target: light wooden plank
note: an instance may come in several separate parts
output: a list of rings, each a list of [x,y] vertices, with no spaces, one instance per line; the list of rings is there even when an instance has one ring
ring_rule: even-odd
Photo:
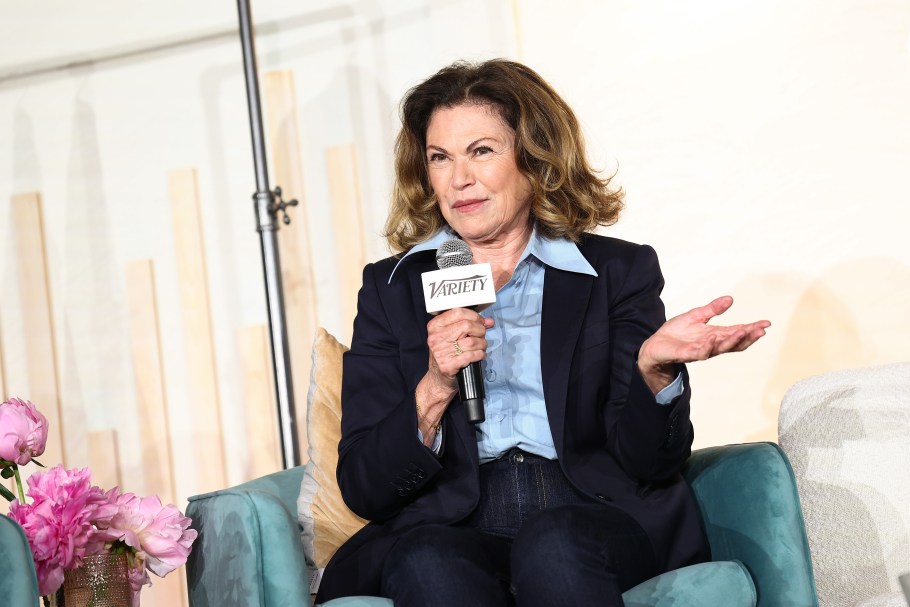
[[[131,262],[126,267],[126,279],[133,367],[136,385],[141,434],[141,451],[144,477],[142,493],[158,495],[164,503],[173,503],[175,499],[172,450],[170,442],[168,415],[155,281],[153,260],[145,259]]]
[[[336,265],[339,278],[339,291],[342,309],[342,325],[347,331],[337,336],[342,343],[350,343],[353,321],[355,316],[358,291],[361,285],[362,270],[366,262],[363,216],[356,157],[356,149],[353,144],[330,147],[326,152],[326,156],[333,223],[335,229]]]
[[[9,397],[6,391],[6,382],[2,335],[2,327],[0,327],[0,402],[6,401]],[[2,314],[0,314],[0,318],[2,318]]]
[[[0,515],[5,515],[9,513],[10,502],[0,496]],[[15,483],[13,479],[0,479],[0,482],[15,495],[17,494],[15,487]]]
[[[239,340],[242,363],[244,398],[247,428],[248,451],[250,455],[247,467],[246,480],[254,479],[281,469],[281,448],[278,436],[278,427],[268,330],[265,325],[254,325],[240,328]]]
[[[193,430],[194,455],[184,461],[194,463],[197,469],[197,493],[226,487],[225,457],[222,444],[221,417],[204,246],[195,169],[173,170],[168,175],[169,189],[173,218],[182,319],[185,339],[188,399],[179,409],[190,412]]]
[[[141,607],[185,607],[188,603],[186,584],[186,574],[185,567],[180,567],[163,578],[159,578],[150,572],[151,586],[143,588],[141,595]]]
[[[0,402],[5,401],[8,397],[5,386],[5,376],[3,358],[2,330],[0,331]],[[7,514],[9,511],[9,503],[6,499],[0,498],[0,514]],[[8,489],[15,494],[14,483],[13,479],[0,479],[0,482]]]
[[[299,135],[295,86],[292,71],[278,71],[265,74],[264,83],[265,109],[275,185],[282,186],[284,200],[298,199],[299,205],[290,210],[291,225],[280,224],[278,240],[289,347],[299,443],[302,462],[306,460],[307,444],[306,425],[306,398],[310,377],[312,344],[316,333],[318,313],[316,291],[313,270],[312,252],[309,247],[307,209],[303,186],[302,168],[303,164]]]
[[[107,490],[115,486],[119,486],[125,491],[136,492],[136,488],[131,486],[123,487],[120,469],[117,441],[116,430],[112,429],[88,432],[88,446],[89,468],[92,474],[92,484]]]
[[[29,392],[22,397],[32,401],[47,418],[49,429],[46,450],[40,461],[48,466],[68,463],[63,442],[64,431],[60,397],[55,339],[47,265],[40,195],[36,193],[26,193],[12,196],[13,230],[17,243],[19,283],[24,327],[26,364]]]

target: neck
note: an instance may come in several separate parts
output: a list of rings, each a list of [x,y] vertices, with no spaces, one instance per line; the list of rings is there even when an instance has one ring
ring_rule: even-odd
[[[469,242],[474,258],[474,263],[490,263],[494,280],[494,285],[497,290],[503,286],[511,278],[516,266],[530,239],[532,232],[528,229],[504,239],[493,242],[473,243]]]

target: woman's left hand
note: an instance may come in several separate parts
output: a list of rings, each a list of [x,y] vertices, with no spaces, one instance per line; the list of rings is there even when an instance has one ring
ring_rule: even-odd
[[[734,301],[731,296],[723,296],[704,306],[693,309],[667,321],[649,338],[644,342],[639,352],[638,364],[645,381],[655,394],[672,382],[676,375],[676,364],[705,360],[724,353],[744,351],[764,335],[771,323],[766,320],[730,326],[709,326],[708,321],[728,310]]]

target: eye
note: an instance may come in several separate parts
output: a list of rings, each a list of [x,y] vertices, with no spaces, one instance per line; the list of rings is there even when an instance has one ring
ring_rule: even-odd
[[[475,156],[480,156],[488,154],[493,153],[493,151],[490,147],[486,146],[478,146],[474,151]]]
[[[431,163],[438,163],[446,160],[446,155],[442,153],[437,152],[429,155],[428,161]]]

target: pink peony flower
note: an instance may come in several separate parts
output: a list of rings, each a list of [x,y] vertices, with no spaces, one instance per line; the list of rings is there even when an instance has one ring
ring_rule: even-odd
[[[140,596],[141,590],[144,585],[151,585],[151,581],[149,578],[146,567],[144,562],[135,558],[134,565],[129,568],[129,580],[132,593],[132,607],[140,607]]]
[[[0,458],[22,466],[30,462],[32,458],[44,453],[47,439],[48,427],[46,417],[38,411],[33,403],[16,398],[0,403]]]
[[[40,595],[54,594],[63,582],[63,571],[81,566],[84,556],[94,554],[103,549],[103,542],[96,538],[92,521],[97,517],[111,516],[114,510],[101,489],[90,485],[90,472],[87,468],[79,470],[65,470],[59,465],[46,471],[33,474],[28,480],[29,489],[27,493],[34,501],[30,504],[22,504],[16,499],[10,505],[10,516],[22,526],[31,548],[35,562]]]
[[[122,541],[136,551],[138,557],[145,562],[147,567],[159,577],[163,577],[186,562],[193,542],[197,535],[196,531],[188,528],[192,520],[183,515],[174,505],[163,506],[157,496],[152,496],[141,498],[131,493],[121,494],[119,488],[114,488],[106,494],[106,498],[118,507],[118,512],[106,520],[97,520],[98,536],[107,542]]]

